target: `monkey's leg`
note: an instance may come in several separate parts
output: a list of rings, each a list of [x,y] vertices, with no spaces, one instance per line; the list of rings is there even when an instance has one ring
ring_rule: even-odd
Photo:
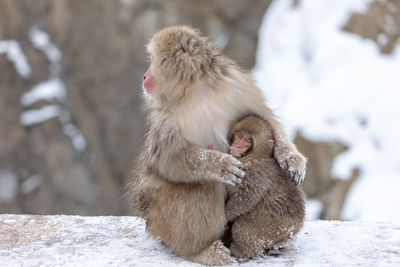
[[[253,258],[262,255],[266,250],[281,247],[287,244],[301,228],[302,223],[296,223],[290,218],[282,218],[278,220],[268,216],[253,216],[247,213],[246,215],[238,218],[234,223],[232,229],[232,237],[233,241],[230,247],[232,255],[236,257],[248,257]],[[258,221],[254,219],[258,217]]]
[[[232,262],[233,261],[230,255],[231,255],[230,250],[226,247],[224,246],[221,240],[216,240],[218,241],[215,241],[210,245],[199,252],[188,256],[186,257],[192,261],[208,265],[224,265]]]
[[[153,196],[149,211],[146,217],[146,229],[153,237],[158,238],[179,255],[197,262],[203,262],[207,265],[209,260],[213,264],[225,263],[230,256],[230,252],[220,241],[215,243],[223,234],[226,221],[224,210],[224,186],[218,183],[192,184],[185,184],[181,183],[173,184],[169,183],[159,190],[157,195]]]
[[[264,238],[259,236],[258,232],[255,225],[248,221],[243,217],[239,217],[234,223],[232,227],[232,237],[233,241],[230,248],[232,255],[238,258],[251,258],[259,256],[263,254],[265,250],[265,243]]]

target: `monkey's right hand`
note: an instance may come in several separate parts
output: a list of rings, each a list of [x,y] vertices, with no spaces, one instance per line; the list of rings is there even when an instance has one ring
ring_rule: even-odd
[[[246,180],[243,180],[248,177],[244,171],[247,170],[246,166],[239,161],[239,160],[232,156],[228,154],[224,154],[222,157],[221,162],[221,172],[220,181],[226,184],[234,186],[236,185],[245,183]]]

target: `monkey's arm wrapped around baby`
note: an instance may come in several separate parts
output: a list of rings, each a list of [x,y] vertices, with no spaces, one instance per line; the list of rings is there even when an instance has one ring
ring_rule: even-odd
[[[189,143],[180,135],[179,131],[175,130],[167,124],[164,124],[159,127],[150,127],[148,135],[154,138],[147,138],[147,142],[145,146],[146,155],[143,160],[146,161],[152,172],[165,179],[174,182],[181,182],[185,183],[198,182],[220,182],[232,185],[240,184],[246,175],[244,171],[245,167],[239,160],[232,156],[218,151],[208,149]]]
[[[265,170],[261,167],[269,164],[270,160],[269,158],[257,157],[248,158],[243,162],[247,169],[246,173],[249,178],[242,185],[234,187],[230,185],[227,189],[228,193],[228,199],[225,205],[225,209],[226,217],[228,221],[232,221],[238,217],[251,211],[262,199],[266,195],[269,184],[269,180],[265,176]]]

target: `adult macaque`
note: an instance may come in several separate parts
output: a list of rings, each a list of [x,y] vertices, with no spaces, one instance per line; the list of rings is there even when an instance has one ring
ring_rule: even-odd
[[[273,156],[275,141],[270,125],[261,119],[254,116],[248,116],[234,126],[230,135],[231,142],[230,153],[239,159],[248,168],[246,172],[248,176],[247,183],[237,187],[228,187],[228,200],[226,204],[226,216],[231,226],[231,231],[226,239],[229,243],[232,254],[237,257],[255,257],[263,254],[266,250],[284,245],[299,231],[303,224],[304,218],[304,197],[302,191],[291,182],[289,174],[283,174],[281,170]]]
[[[143,87],[146,93],[146,107],[149,112],[147,119],[147,132],[142,153],[139,157],[131,180],[128,186],[132,201],[141,216],[146,219],[146,230],[154,237],[158,238],[179,255],[200,263],[215,265],[225,264],[231,261],[230,252],[220,241],[226,222],[224,207],[226,184],[234,185],[240,183],[245,176],[244,167],[240,161],[226,153],[227,137],[230,128],[234,122],[245,115],[254,114],[268,120],[273,127],[276,141],[275,156],[284,170],[288,170],[297,184],[304,179],[306,161],[284,134],[250,75],[221,53],[194,29],[184,26],[177,26],[164,29],[156,34],[147,46],[151,61],[150,67],[143,78]],[[214,150],[206,149],[211,146]]]

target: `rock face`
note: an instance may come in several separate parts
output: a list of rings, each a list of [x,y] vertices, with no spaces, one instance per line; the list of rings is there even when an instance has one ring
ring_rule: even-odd
[[[374,40],[379,47],[381,52],[385,54],[389,54],[393,52],[398,42],[400,35],[400,0],[385,0],[381,1],[372,1],[369,5],[364,13],[354,13],[349,19],[347,23],[343,26],[343,30],[356,34],[364,38]]]
[[[359,169],[354,169],[351,177],[332,177],[331,172],[334,160],[341,153],[342,153],[349,148],[340,142],[319,142],[308,140],[299,133],[298,133],[294,141],[300,151],[308,158],[306,179],[302,186],[308,197],[314,199],[318,199],[322,204],[322,208],[318,218],[322,219],[331,220],[336,220],[341,218],[341,211],[349,190],[359,176]]]
[[[165,1],[158,0],[84,1],[49,0],[29,1],[4,0],[0,4],[0,140],[0,213],[67,214],[95,215],[106,214],[118,215],[128,213],[128,206],[122,199],[123,189],[132,161],[138,153],[143,133],[144,115],[141,108],[140,85],[141,77],[148,66],[144,46],[155,32],[166,26],[178,24],[189,24],[199,28],[215,42],[217,46],[246,68],[251,68],[254,63],[259,25],[270,1],[258,0],[213,1],[206,4],[199,0],[183,1],[179,0]]]
[[[318,142],[304,138],[299,132],[296,137],[295,142],[299,149],[309,159],[307,167],[307,175],[303,187],[308,197],[318,199],[323,205],[319,218],[322,219],[340,219],[343,205],[347,196],[348,191],[359,176],[359,169],[354,169],[350,177],[332,177],[331,172],[332,166],[335,159],[339,154],[347,150],[346,146],[339,142]],[[374,41],[382,54],[389,54],[394,53],[398,45],[400,34],[400,0],[384,0],[380,1],[371,1],[365,7],[365,11],[350,14],[349,18],[342,27],[342,30],[350,34]],[[361,119],[360,124],[365,124],[368,122]]]
[[[139,266],[202,266],[187,261],[171,253],[167,248],[157,241],[149,238],[144,231],[144,221],[135,217],[97,217],[63,216],[0,215],[0,266]],[[321,266],[340,266],[344,265],[365,266],[398,266],[400,262],[400,223],[394,223],[319,221],[307,221],[294,243],[285,248],[278,251],[271,251],[265,256],[248,261],[240,260],[240,266],[308,266],[312,265]]]

